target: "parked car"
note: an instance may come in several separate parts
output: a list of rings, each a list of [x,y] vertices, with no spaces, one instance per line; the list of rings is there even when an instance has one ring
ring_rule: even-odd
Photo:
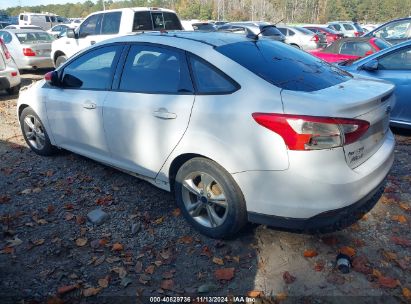
[[[304,229],[324,227],[338,227],[356,219],[373,206],[381,195],[381,187],[393,163],[395,141],[388,124],[394,86],[384,81],[355,77],[298,49],[257,36],[252,39],[239,34],[171,31],[165,33],[151,33],[123,36],[101,42],[80,52],[20,94],[17,110],[24,138],[31,149],[39,155],[51,155],[58,146],[138,176],[163,189],[173,192],[183,215],[196,229],[211,237],[227,237],[239,231],[248,220],[265,224]]]
[[[31,25],[35,25],[40,27],[44,30],[48,30],[54,26],[55,25],[61,23],[63,23],[63,18],[57,15],[49,13],[28,13],[24,12],[26,13],[21,13],[19,16],[19,25],[25,25],[23,26]]]
[[[0,30],[0,38],[4,41],[19,69],[28,69],[47,68],[54,67],[50,57],[51,45],[54,38],[46,32],[42,30],[12,29],[8,30]]]
[[[305,50],[311,50],[323,47],[325,47],[327,44],[325,36],[321,35],[321,36],[311,31],[301,27],[277,26],[278,30],[286,37],[286,43],[291,45],[291,46]]]
[[[344,35],[344,37],[359,37],[363,35],[364,31],[361,27],[357,22],[347,21],[333,21],[335,22],[330,22],[328,23],[328,27]]]
[[[276,27],[276,26],[266,22],[232,22],[219,26],[216,30],[224,32],[229,32],[246,35],[247,36],[251,36],[260,35],[267,38],[282,42],[285,42],[285,37]]]
[[[311,54],[328,62],[333,63],[340,62],[348,60],[356,60],[363,57],[370,55],[383,49],[390,47],[391,45],[390,43],[382,39],[376,38],[368,38],[358,37],[356,38],[343,38],[335,42],[326,48],[312,51],[309,51]]]
[[[191,24],[194,30],[197,31],[208,31],[213,32],[211,31],[216,31],[217,27],[212,23],[208,22],[192,22]]]
[[[406,18],[396,19],[383,24],[376,28],[365,34],[364,37],[376,37],[384,39],[388,41],[393,44],[396,44],[402,42],[411,38],[411,16]]]
[[[325,35],[326,39],[328,45],[339,39],[343,38],[345,36],[344,35],[335,31],[331,29],[326,27],[316,26],[305,26],[303,27],[317,34],[321,34]]]
[[[52,45],[51,57],[55,67],[59,66],[71,56],[81,50],[100,41],[118,36],[129,34],[135,32],[169,30],[183,30],[182,25],[178,17],[174,11],[160,8],[155,8],[137,7],[135,8],[127,8],[101,11],[90,14],[75,30],[69,29],[64,37],[54,41]]]
[[[0,41],[0,90],[6,90],[7,93],[11,95],[15,95],[19,93],[20,85],[21,81],[19,72],[17,67],[10,53],[1,38]]]
[[[411,106],[410,102],[411,90],[411,39],[400,44],[395,45],[391,48],[387,48],[379,52],[357,61],[342,63],[341,68],[354,73],[378,78],[389,81],[395,84],[395,90],[396,102],[391,113],[391,125],[398,127],[411,129]]]
[[[62,35],[64,33],[70,28],[74,29],[75,27],[70,26],[72,25],[61,24],[53,27],[49,30],[47,31],[48,33],[56,38],[60,38]]]

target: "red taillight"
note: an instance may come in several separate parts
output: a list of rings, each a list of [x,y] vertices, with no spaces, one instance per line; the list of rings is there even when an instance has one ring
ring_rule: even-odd
[[[281,114],[261,113],[253,113],[252,116],[257,123],[278,134],[282,137],[285,143],[290,150],[315,150],[335,148],[350,144],[358,140],[369,129],[369,122],[363,120],[339,118],[310,116]]]
[[[16,71],[15,72],[11,72],[11,76],[14,77],[16,77],[18,74]]]
[[[319,36],[318,35],[314,35],[311,39],[313,41],[318,42],[319,40]]]
[[[359,37],[360,35],[360,33],[358,32],[354,32],[355,37]]]
[[[30,48],[23,48],[23,54],[26,56],[36,56],[36,53]]]
[[[6,46],[1,38],[0,39],[0,44],[3,51],[5,55],[5,57],[7,60],[11,58],[11,56]]]
[[[49,72],[44,75],[44,79],[48,82],[50,82],[52,80],[52,76],[53,72]]]

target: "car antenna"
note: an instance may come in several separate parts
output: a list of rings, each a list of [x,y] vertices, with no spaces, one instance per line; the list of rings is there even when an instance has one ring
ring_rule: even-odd
[[[261,31],[257,34],[249,33],[247,34],[247,38],[253,39],[254,40],[258,40],[260,35],[268,28],[271,27],[276,27],[276,25],[284,20],[284,18],[282,18],[282,19],[278,21],[271,25],[266,25],[262,27]]]

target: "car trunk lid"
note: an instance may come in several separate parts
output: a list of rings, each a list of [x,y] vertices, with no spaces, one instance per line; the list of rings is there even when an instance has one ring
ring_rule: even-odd
[[[26,48],[30,48],[35,53],[37,57],[50,57],[51,49],[51,43],[38,42],[38,43],[23,44],[23,47]]]
[[[374,154],[382,144],[385,136],[389,129],[389,115],[394,102],[393,85],[387,82],[375,79],[355,76],[352,80],[321,90],[310,92],[301,92],[286,90],[282,90],[282,97],[285,114],[299,114],[328,117],[353,118],[368,121],[370,125],[366,133],[353,143],[343,146],[346,162],[351,168],[355,168],[364,162]]]

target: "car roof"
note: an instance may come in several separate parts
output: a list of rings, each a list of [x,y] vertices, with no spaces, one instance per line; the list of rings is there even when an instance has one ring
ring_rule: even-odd
[[[248,41],[252,41],[252,39],[246,37],[246,35],[240,35],[231,33],[223,32],[212,32],[190,31],[172,31],[168,32],[148,32],[140,33],[119,37],[114,38],[109,40],[111,42],[128,42],[139,41],[143,40],[144,36],[157,37],[173,37],[179,39],[184,39],[201,43],[212,46],[213,47],[217,47],[229,44]]]
[[[175,13],[175,11],[169,9],[156,7],[132,7],[128,8],[124,8],[114,9],[102,11],[97,11],[90,14],[91,15],[103,13],[116,12],[120,12],[130,10],[135,12],[142,11],[146,11],[157,12],[155,11],[162,12],[166,12]]]
[[[39,29],[3,29],[3,31],[7,31],[11,33],[32,33],[34,32],[45,33],[46,31]]]

